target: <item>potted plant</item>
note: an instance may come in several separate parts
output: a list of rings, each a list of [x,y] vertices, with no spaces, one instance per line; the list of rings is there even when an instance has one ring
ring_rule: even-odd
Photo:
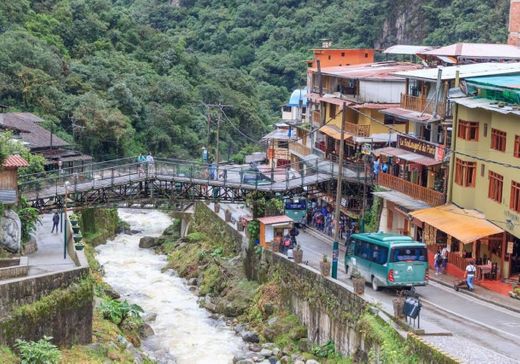
[[[83,238],[81,232],[76,234],[75,235],[74,233],[73,238],[75,242],[76,243],[80,242],[82,239]]]
[[[220,211],[220,204],[217,202],[215,202],[214,207],[214,211],[215,213],[219,213]]]
[[[231,210],[227,209],[225,211],[225,222],[231,222],[231,216],[232,218]]]
[[[72,227],[74,227],[78,225],[79,221],[79,219],[77,215],[73,213],[68,217],[68,218],[71,223]]]
[[[294,260],[296,264],[301,264],[303,260],[303,251],[300,246],[301,245],[296,245],[296,250],[295,248],[293,255],[294,253]]]
[[[80,232],[80,228],[79,225],[74,225],[73,224],[72,229],[74,233],[74,234],[78,234]]]
[[[352,280],[355,294],[361,295],[364,294],[365,284],[365,280],[358,270],[354,269],[352,273]]]
[[[80,241],[81,242],[76,242],[75,245],[75,249],[79,251],[83,250],[84,248],[84,243]]]
[[[244,227],[243,222],[239,219],[236,224],[237,224],[237,230],[241,232],[244,231]]]
[[[320,263],[320,270],[322,275],[326,277],[328,277],[330,274],[331,267],[331,263],[328,259],[328,257],[325,253],[325,256],[324,254],[322,260]]]

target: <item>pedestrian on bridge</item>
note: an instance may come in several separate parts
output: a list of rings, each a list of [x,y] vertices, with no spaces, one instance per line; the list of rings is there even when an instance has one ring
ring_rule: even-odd
[[[150,151],[146,157],[146,160],[148,173],[154,173],[154,162],[155,162],[153,157],[151,153]]]
[[[142,176],[140,175],[143,174],[144,174],[143,164],[145,163],[146,159],[146,158],[141,152],[137,158],[138,166],[138,177]]]
[[[58,226],[60,221],[60,217],[58,213],[56,212],[55,212],[52,219],[53,223],[53,226],[51,232],[52,233],[54,233],[55,229],[57,234],[58,232]]]

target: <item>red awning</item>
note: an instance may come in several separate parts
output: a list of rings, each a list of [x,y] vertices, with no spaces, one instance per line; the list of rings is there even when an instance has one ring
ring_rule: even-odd
[[[28,167],[29,165],[27,161],[25,159],[18,155],[12,155],[7,157],[4,161],[2,165],[5,168],[15,168]]]

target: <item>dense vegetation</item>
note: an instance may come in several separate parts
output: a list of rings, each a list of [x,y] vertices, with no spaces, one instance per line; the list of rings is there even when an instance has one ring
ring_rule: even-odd
[[[202,103],[222,103],[232,105],[224,110],[222,134],[222,153],[236,153],[247,143],[257,139],[275,119],[280,105],[285,101],[291,89],[305,83],[305,60],[310,57],[309,48],[319,45],[319,38],[330,37],[336,46],[385,46],[395,42],[441,44],[463,40],[496,42],[505,40],[509,0],[409,0],[396,2],[389,0],[263,0],[18,0],[0,2],[0,102],[19,110],[32,111],[44,117],[49,128],[53,125],[65,139],[76,142],[84,151],[100,158],[129,155],[148,150],[159,155],[185,157],[197,155],[208,139],[215,140],[214,129],[208,137],[206,110]],[[397,31],[397,19],[404,20],[404,32]]]

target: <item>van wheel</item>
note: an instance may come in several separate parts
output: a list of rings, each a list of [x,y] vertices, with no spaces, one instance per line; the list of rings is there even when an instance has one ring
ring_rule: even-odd
[[[375,291],[379,291],[381,287],[378,285],[377,280],[375,277],[372,277],[371,284],[372,282],[372,289]]]
[[[346,277],[347,279],[351,279],[352,277],[352,269],[348,266],[346,266]]]

